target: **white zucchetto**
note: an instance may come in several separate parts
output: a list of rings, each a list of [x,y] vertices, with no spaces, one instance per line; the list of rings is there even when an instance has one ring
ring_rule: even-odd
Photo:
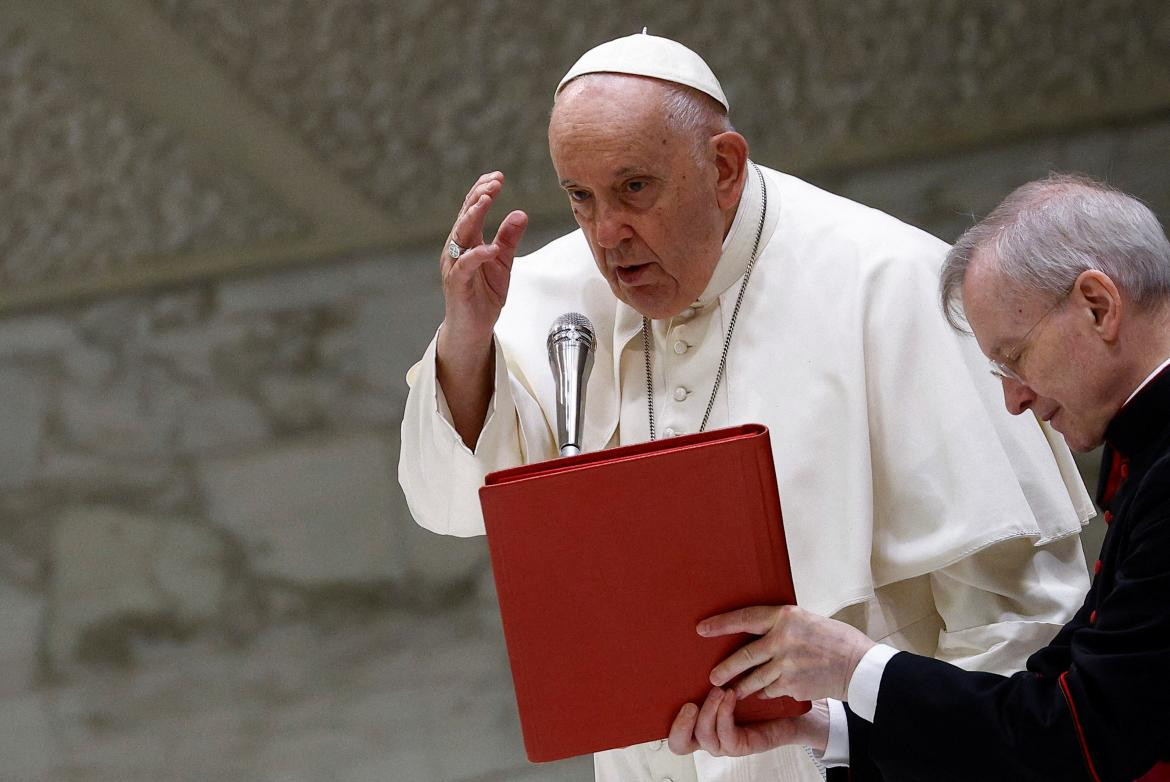
[[[560,81],[553,96],[558,95],[567,83],[578,76],[591,73],[617,73],[651,77],[688,86],[711,96],[726,109],[730,107],[720,84],[710,68],[700,56],[685,46],[671,39],[650,35],[644,32],[612,40],[597,46],[583,54]]]

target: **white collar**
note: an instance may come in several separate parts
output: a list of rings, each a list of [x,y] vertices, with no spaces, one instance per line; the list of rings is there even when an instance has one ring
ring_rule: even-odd
[[[1170,365],[1170,358],[1167,358],[1146,377],[1128,397],[1122,407],[1126,405],[1147,385],[1159,374]]]
[[[752,251],[756,244],[756,235],[762,216],[765,223],[759,241],[759,249],[763,248],[778,215],[778,195],[770,192],[767,215],[760,215],[764,206],[762,172],[749,161],[747,180],[733,221],[724,240],[721,256],[706,287],[692,306],[702,307],[711,303],[743,276],[751,259]]]

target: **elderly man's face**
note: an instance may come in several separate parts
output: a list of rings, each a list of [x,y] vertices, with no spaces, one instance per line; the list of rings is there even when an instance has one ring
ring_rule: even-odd
[[[568,195],[573,213],[589,242],[597,265],[616,296],[648,318],[666,318],[681,312],[703,292],[721,255],[726,220],[715,195],[716,168],[710,160],[697,160],[695,137],[667,127],[661,107],[663,87],[652,80],[621,76],[571,82],[562,93],[554,109],[549,130],[551,156],[561,184]]]
[[[1100,355],[1094,353],[1098,346],[1087,323],[1093,316],[1079,305],[1075,295],[1066,301],[1028,294],[1013,294],[1004,276],[977,251],[963,281],[962,296],[964,312],[982,352],[989,358],[1007,365],[1019,379],[1001,378],[1005,402],[1010,413],[1017,415],[1031,409],[1038,419],[1048,421],[1074,451],[1088,451],[1103,442],[1105,430],[1117,408],[1117,391],[1112,385]]]

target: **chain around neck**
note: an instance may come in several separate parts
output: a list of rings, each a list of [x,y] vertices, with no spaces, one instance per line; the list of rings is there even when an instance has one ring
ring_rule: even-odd
[[[698,432],[705,431],[725,371],[728,354],[742,300],[757,258],[767,210],[767,188],[765,179],[758,165],[752,161],[753,167],[760,179],[762,198],[762,205],[751,255],[741,283],[730,320],[710,398]],[[656,440],[653,385],[650,345],[650,329],[649,318],[642,316],[642,341],[645,369],[650,440]]]

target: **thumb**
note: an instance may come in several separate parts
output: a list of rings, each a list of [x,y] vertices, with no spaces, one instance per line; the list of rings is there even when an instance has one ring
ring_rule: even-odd
[[[528,217],[526,213],[519,210],[515,210],[507,215],[501,223],[493,242],[499,249],[499,260],[509,266],[514,258],[519,243],[528,225]]]

